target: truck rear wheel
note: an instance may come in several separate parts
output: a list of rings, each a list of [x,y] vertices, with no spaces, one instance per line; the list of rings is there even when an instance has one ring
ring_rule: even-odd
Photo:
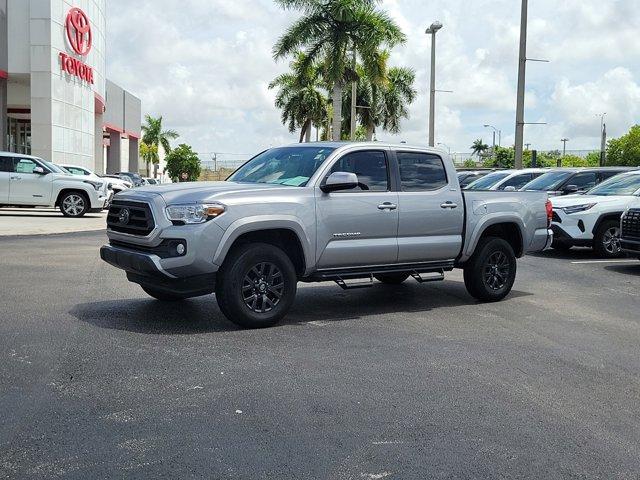
[[[517,264],[515,255],[510,244],[502,239],[494,237],[487,237],[480,240],[472,257],[464,266],[464,280],[468,293],[480,301],[493,302],[501,300],[509,294],[515,281]]]
[[[216,299],[223,314],[232,322],[244,328],[263,328],[275,325],[286,315],[293,303],[297,288],[297,275],[292,261],[281,249],[270,244],[260,243],[251,243],[236,248],[228,255],[218,275],[216,286]]]

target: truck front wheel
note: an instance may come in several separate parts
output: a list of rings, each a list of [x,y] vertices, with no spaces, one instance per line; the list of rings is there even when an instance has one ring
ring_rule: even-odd
[[[502,239],[494,237],[487,237],[480,240],[472,257],[464,266],[464,277],[465,285],[469,294],[481,301],[493,302],[501,300],[509,294],[515,281],[517,264],[515,255],[510,244]]]
[[[244,328],[261,328],[273,326],[283,318],[292,306],[297,288],[297,275],[293,264],[289,257],[279,248],[270,244],[260,243],[252,243],[238,247],[229,253],[218,275],[216,283],[216,299],[223,314],[232,322]]]

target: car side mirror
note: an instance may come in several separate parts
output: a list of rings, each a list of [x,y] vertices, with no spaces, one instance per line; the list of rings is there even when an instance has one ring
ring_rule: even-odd
[[[41,175],[45,175],[47,173],[44,169],[44,168],[40,166],[37,166],[33,168],[32,173]]]
[[[323,192],[328,193],[335,191],[353,189],[359,186],[359,182],[356,173],[346,172],[333,172],[327,179],[324,184],[320,187]]]
[[[566,194],[570,194],[577,193],[579,190],[578,186],[574,185],[568,185],[563,188],[563,193]]]
[[[508,186],[504,188],[504,191],[507,192],[515,192],[516,190],[517,189],[513,186]]]

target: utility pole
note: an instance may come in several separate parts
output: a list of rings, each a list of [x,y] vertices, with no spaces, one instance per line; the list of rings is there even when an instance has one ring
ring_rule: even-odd
[[[604,113],[595,115],[600,117],[600,135],[601,139],[600,154],[600,166],[604,166],[606,162],[606,126],[604,122],[604,118],[607,113],[605,111]]]
[[[436,32],[441,29],[442,25],[439,21],[435,21],[431,25],[425,32],[426,34],[430,34],[432,38],[431,47],[431,70],[430,93],[429,124],[429,146],[433,147],[435,144],[435,95],[436,91],[435,86],[436,39]]]
[[[351,142],[355,141],[356,137],[357,121],[356,117],[357,93],[357,83],[354,78],[354,81],[352,82],[351,103],[351,115],[350,136]],[[352,67],[354,75],[356,70],[357,62],[356,50],[354,45],[352,61]]]
[[[562,160],[566,155],[566,144],[569,139],[567,138],[562,138],[561,141],[563,144],[563,148],[562,157],[558,159],[557,164],[558,168],[562,166]]]
[[[526,75],[526,53],[527,31],[528,0],[522,0],[519,57],[518,79],[517,90],[516,121],[515,134],[515,169],[522,169],[523,165],[523,146],[524,124],[525,79]]]
[[[528,143],[524,144],[526,148],[527,151],[530,149],[531,143]]]

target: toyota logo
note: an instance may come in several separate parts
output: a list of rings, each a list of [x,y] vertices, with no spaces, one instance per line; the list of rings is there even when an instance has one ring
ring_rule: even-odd
[[[80,8],[74,7],[69,12],[66,19],[66,30],[68,39],[71,47],[78,55],[84,56],[88,54],[92,46],[92,33],[88,17]]]
[[[121,210],[121,211],[118,218],[120,224],[127,225],[130,219],[130,213],[129,209],[125,208]]]

